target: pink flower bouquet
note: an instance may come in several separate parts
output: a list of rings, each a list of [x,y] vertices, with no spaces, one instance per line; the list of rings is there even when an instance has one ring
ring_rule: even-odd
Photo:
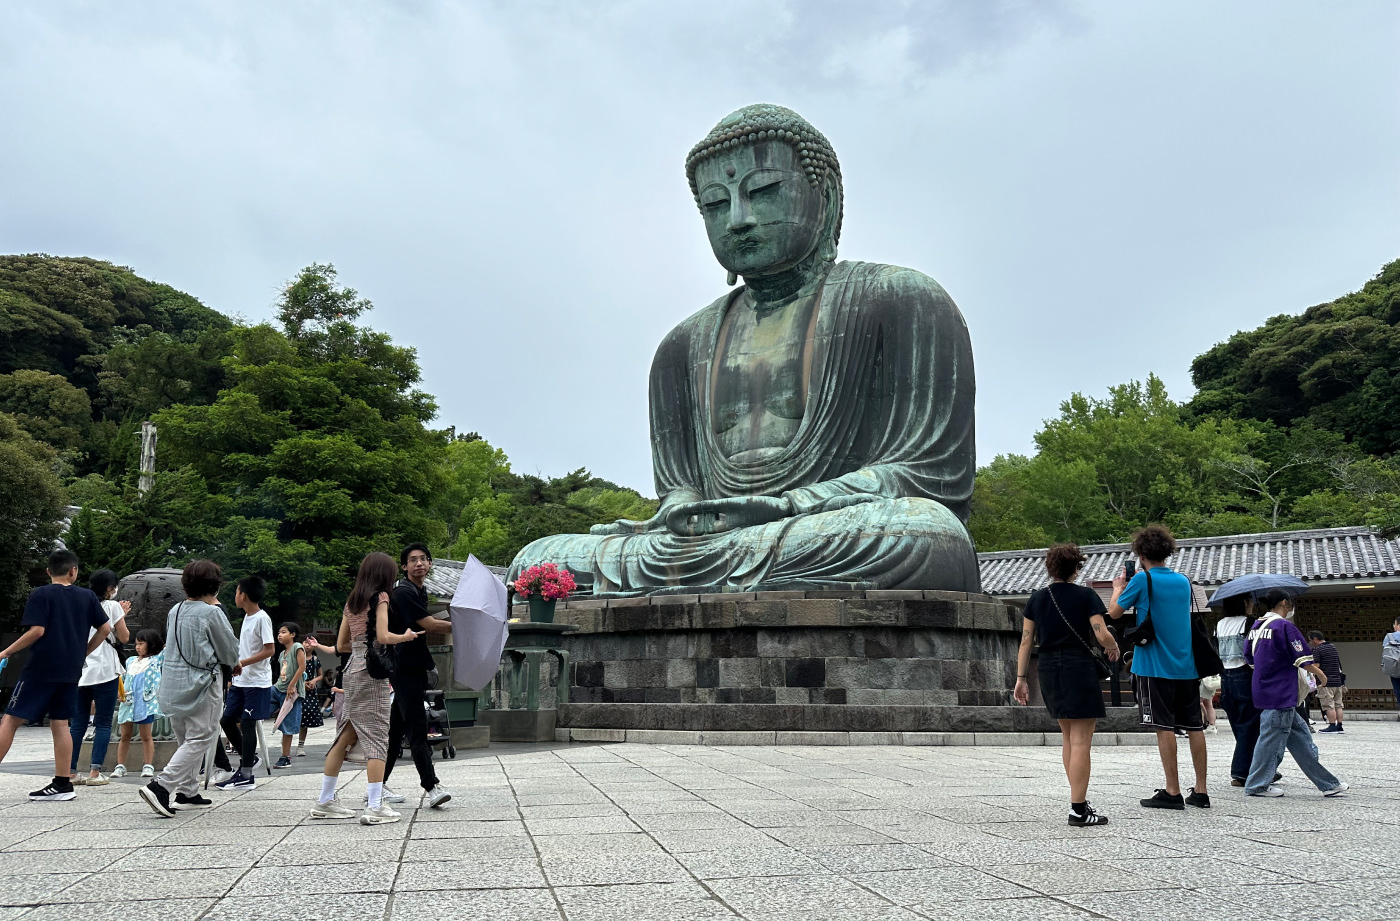
[[[561,569],[554,563],[545,563],[528,568],[520,573],[514,581],[514,589],[516,594],[524,598],[537,594],[547,601],[564,600],[576,587],[575,580],[567,570]]]

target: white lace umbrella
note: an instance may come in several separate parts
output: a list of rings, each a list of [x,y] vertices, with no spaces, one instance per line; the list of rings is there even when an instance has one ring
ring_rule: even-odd
[[[464,565],[461,576],[449,607],[453,637],[454,679],[458,685],[474,690],[484,689],[492,680],[499,669],[501,657],[507,639],[507,591],[505,585],[474,556],[469,556]]]

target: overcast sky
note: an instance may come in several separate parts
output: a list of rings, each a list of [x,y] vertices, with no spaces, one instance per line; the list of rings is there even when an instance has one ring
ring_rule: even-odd
[[[666,331],[726,290],[682,173],[686,151],[728,112],[753,101],[794,107],[828,136],[841,160],[847,193],[841,257],[911,266],[937,279],[959,304],[970,326],[978,371],[978,459],[1032,450],[1032,434],[1074,389],[1101,395],[1108,386],[1157,372],[1178,400],[1190,397],[1190,359],[1235,331],[1356,289],[1400,252],[1400,8],[1395,2],[757,2],[538,2],[68,3],[38,0],[0,5],[0,250],[102,257],[189,292],[216,310],[266,320],[282,284],[309,262],[329,262],[377,308],[366,319],[417,350],[443,425],[477,431],[508,453],[516,471],[557,475],[578,467],[652,493],[645,382],[653,351]]]

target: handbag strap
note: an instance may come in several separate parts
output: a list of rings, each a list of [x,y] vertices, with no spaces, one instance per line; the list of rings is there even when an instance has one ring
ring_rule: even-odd
[[[1146,579],[1147,589],[1148,611],[1144,617],[1144,623],[1150,620],[1153,610],[1153,600],[1152,577],[1149,569],[1144,569],[1143,573]]]
[[[1100,653],[1096,652],[1084,639],[1069,623],[1052,591],[1054,583],[1050,583],[1045,590],[1051,599],[1062,621],[1071,634],[1073,634],[1084,648],[1093,656],[1097,657]]]

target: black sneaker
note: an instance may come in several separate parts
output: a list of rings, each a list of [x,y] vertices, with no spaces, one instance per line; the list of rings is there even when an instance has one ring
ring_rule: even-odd
[[[1157,789],[1151,798],[1140,800],[1141,806],[1145,808],[1154,808],[1178,810],[1185,810],[1183,797],[1179,794],[1173,795],[1162,789]]]
[[[164,817],[173,817],[175,813],[171,806],[169,792],[157,781],[153,781],[138,790],[141,797],[153,811]]]
[[[241,770],[236,772],[226,780],[215,785],[219,789],[224,790],[253,789],[256,783],[252,774],[244,774]]]
[[[1195,807],[1202,808],[1210,808],[1210,799],[1208,794],[1201,792],[1197,792],[1194,787],[1190,789],[1190,795],[1185,798],[1185,804]]]
[[[1100,826],[1109,824],[1108,818],[1097,813],[1092,806],[1087,806],[1083,814],[1071,810],[1068,819],[1068,825],[1079,827]]]
[[[28,798],[32,801],[69,801],[77,798],[72,783],[68,778],[59,778],[55,777],[46,787],[28,794]]]
[[[192,796],[187,796],[181,793],[177,793],[174,802],[174,808],[183,809],[200,809],[212,807],[214,803],[209,799],[197,793]]]

